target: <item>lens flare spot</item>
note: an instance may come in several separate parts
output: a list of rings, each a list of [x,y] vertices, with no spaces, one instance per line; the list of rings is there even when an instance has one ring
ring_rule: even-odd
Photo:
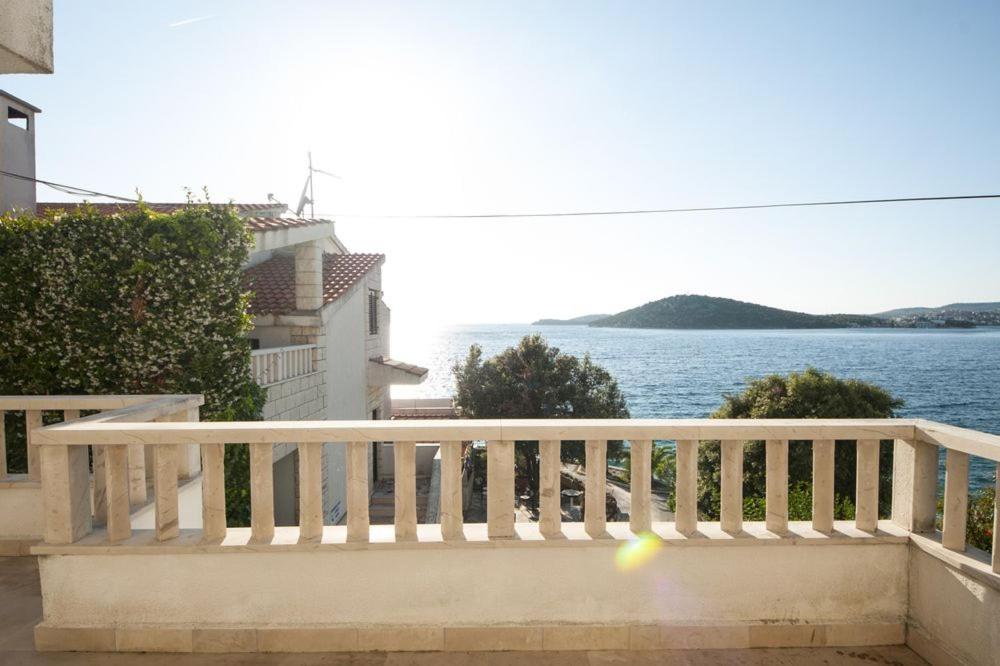
[[[649,561],[662,546],[661,540],[654,534],[645,532],[618,547],[615,558],[618,569],[624,571],[634,570]]]

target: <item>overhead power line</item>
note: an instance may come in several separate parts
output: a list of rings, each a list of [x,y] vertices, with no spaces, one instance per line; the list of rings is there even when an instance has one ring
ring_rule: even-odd
[[[422,214],[414,215],[392,214],[383,215],[332,213],[317,213],[321,216],[340,218],[369,219],[486,219],[509,218],[540,218],[666,214],[800,207],[838,206],[872,204],[881,204],[988,199],[1000,199],[1000,194],[937,196],[824,201],[794,202],[763,204],[674,208],[555,212],[497,213],[455,214]]]
[[[0,174],[9,177],[21,180],[33,182],[45,185],[68,194],[76,196],[93,196],[113,199],[119,201],[134,203],[138,203],[139,199],[124,197],[69,185],[62,184],[10,172],[4,170],[0,170]]]
[[[816,201],[693,207],[664,208],[551,212],[445,214],[364,214],[342,213],[317,213],[321,216],[357,219],[494,219],[517,218],[542,218],[668,214],[802,207],[816,207],[951,201],[1000,199],[1000,194],[978,194],[970,195],[928,196],[912,197]],[[139,203],[138,199],[119,196],[85,188],[63,184],[0,170],[0,175],[37,183],[77,196],[94,196],[132,203]]]

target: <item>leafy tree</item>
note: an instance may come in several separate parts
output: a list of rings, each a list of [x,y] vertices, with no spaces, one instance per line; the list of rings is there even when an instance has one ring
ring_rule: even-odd
[[[582,358],[561,353],[559,349],[548,345],[539,334],[525,336],[517,346],[508,348],[494,357],[484,361],[480,345],[472,345],[465,360],[454,365],[452,370],[456,383],[456,403],[466,418],[627,418],[629,414],[624,398],[615,379],[586,355]],[[532,493],[539,487],[538,442],[519,442],[516,448],[517,470]],[[562,459],[580,463],[586,460],[583,441],[562,442]],[[608,459],[620,457],[622,442],[609,442]]]
[[[791,418],[892,418],[904,402],[878,386],[857,380],[841,379],[813,368],[786,376],[772,375],[751,381],[742,393],[725,396],[723,404],[710,418],[740,419]],[[719,512],[721,472],[720,443],[716,441],[703,444],[699,449],[699,511],[707,517],[717,519]],[[837,441],[835,456],[835,512],[838,518],[852,518],[856,478],[856,449],[853,441]],[[744,498],[751,520],[762,508],[766,493],[765,470],[765,445],[763,441],[749,441],[744,446]],[[794,442],[789,443],[789,484],[797,496],[790,495],[790,513],[806,506],[806,498],[811,502],[812,459],[811,442]],[[891,497],[891,441],[882,441],[880,448],[880,475],[879,492],[880,514],[887,514]],[[805,487],[809,488],[808,498],[803,495]]]
[[[0,217],[0,340],[0,394],[120,394],[201,393],[206,397],[200,412],[202,420],[258,420],[265,396],[250,374],[248,295],[241,285],[242,269],[253,243],[252,236],[231,206],[192,206],[170,214],[159,214],[141,205],[106,216],[89,206],[45,217],[10,215]],[[248,524],[249,514],[247,447],[226,447],[227,512],[231,525]],[[7,419],[8,449],[12,471],[26,471],[23,420]]]

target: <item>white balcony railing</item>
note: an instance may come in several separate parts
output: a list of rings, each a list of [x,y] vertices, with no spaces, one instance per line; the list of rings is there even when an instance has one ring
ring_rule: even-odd
[[[251,352],[251,369],[253,377],[259,385],[264,386],[296,378],[316,371],[316,356],[317,344],[305,344],[273,348],[258,349]]]
[[[39,450],[45,503],[45,543],[32,549],[39,556],[83,556],[91,568],[58,573],[80,559],[53,560],[42,577],[47,621],[69,647],[74,626],[145,627],[158,623],[172,636],[204,624],[239,633],[255,626],[252,650],[306,649],[282,641],[292,635],[330,647],[346,635],[343,649],[372,649],[360,637],[386,631],[373,645],[448,647],[449,627],[456,623],[483,630],[487,646],[526,640],[528,645],[625,646],[648,640],[661,647],[688,631],[676,623],[697,624],[722,646],[744,645],[732,626],[749,627],[750,644],[860,645],[902,642],[905,635],[943,637],[951,631],[935,627],[944,606],[968,603],[967,584],[935,592],[932,604],[921,587],[932,579],[905,546],[927,553],[1000,596],[1000,539],[994,531],[992,561],[965,544],[969,455],[1000,461],[1000,437],[923,420],[526,420],[206,422],[163,419],[192,398],[181,396],[32,430],[32,444]],[[126,492],[128,447],[150,446],[156,459],[156,530],[131,530]],[[369,524],[369,446],[373,441],[394,444],[395,510],[393,525]],[[466,524],[462,518],[461,447],[467,441],[487,441],[486,524]],[[440,523],[417,525],[415,490],[415,443],[441,442]],[[176,457],[184,445],[202,450],[202,528],[177,529]],[[249,529],[226,525],[223,448],[249,446],[251,514]],[[298,526],[275,527],[273,446],[285,442],[298,442]],[[560,507],[561,441],[586,441],[585,509],[582,523],[563,523]],[[651,521],[651,449],[655,439],[677,442],[675,520]],[[607,441],[628,440],[631,447],[631,510],[628,524],[606,521]],[[518,441],[540,441],[540,522],[516,521],[515,448]],[[766,440],[766,522],[743,522],[743,441]],[[346,442],[346,525],[323,525],[323,445]],[[812,521],[788,521],[788,451],[804,442],[813,444]],[[721,520],[704,521],[697,511],[697,449],[703,441],[721,441]],[[107,493],[107,528],[96,529],[71,480],[86,474],[87,447],[104,452]],[[834,521],[835,441],[857,446],[856,518]],[[637,542],[670,548],[652,573],[621,572],[599,549]],[[890,520],[879,517],[879,440],[895,440]],[[957,631],[978,631],[987,643],[999,639],[989,617],[990,601],[976,604]],[[935,533],[938,452],[947,449],[943,533]],[[149,559],[152,577],[138,587],[121,582],[144,572],[141,555],[191,555],[171,562]],[[103,581],[101,609],[82,612],[98,581]],[[199,601],[172,594],[177,580],[184,580]],[[252,607],[238,603],[244,588],[259,584]],[[771,548],[796,544],[833,547],[871,545],[864,549]],[[280,566],[282,588],[264,582]],[[584,642],[572,643],[571,635],[593,625]],[[211,559],[243,552],[248,559]],[[721,553],[717,546],[751,546]],[[986,618],[977,630],[967,617]],[[464,549],[486,547],[474,557]],[[148,606],[148,618],[134,609]]]

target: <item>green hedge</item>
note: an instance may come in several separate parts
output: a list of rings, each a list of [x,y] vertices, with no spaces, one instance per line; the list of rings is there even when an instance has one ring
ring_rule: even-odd
[[[0,394],[204,393],[203,420],[258,420],[265,396],[250,375],[248,295],[240,287],[242,267],[252,246],[252,235],[231,207],[203,205],[168,214],[157,214],[140,205],[139,209],[105,217],[89,207],[41,218],[33,216],[0,216],[0,341]],[[227,447],[227,478],[230,521],[237,525],[247,521],[246,447]],[[13,450],[12,467],[23,466]]]

